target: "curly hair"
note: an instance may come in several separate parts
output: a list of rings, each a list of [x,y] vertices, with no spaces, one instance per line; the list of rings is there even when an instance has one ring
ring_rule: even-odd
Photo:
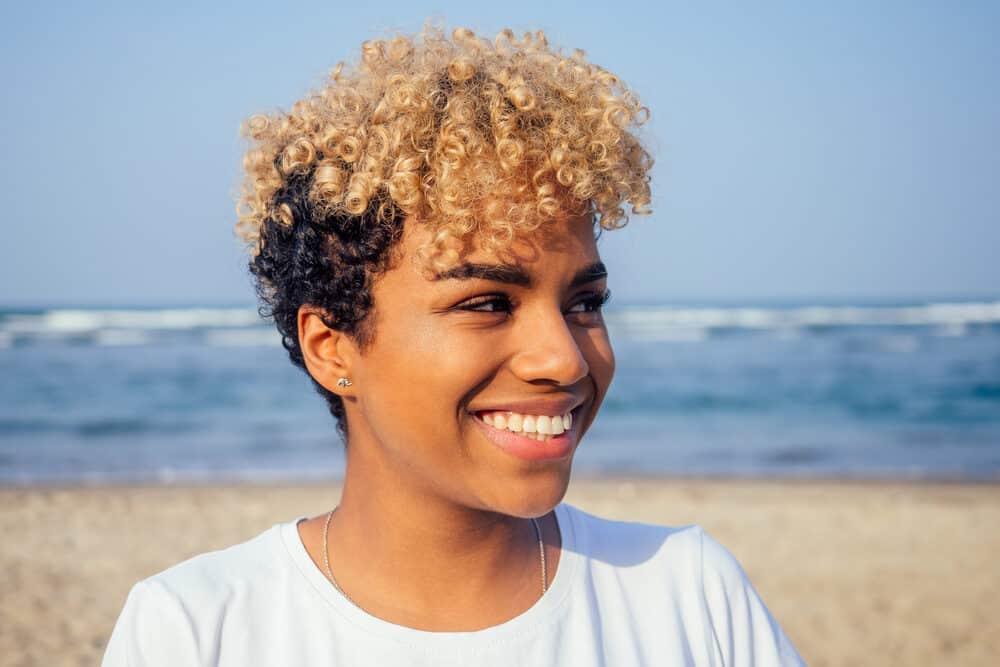
[[[427,28],[417,36],[364,42],[357,67],[336,66],[322,89],[297,102],[290,111],[250,117],[242,127],[251,144],[243,160],[246,177],[239,200],[236,230],[252,249],[250,264],[264,317],[272,317],[293,363],[306,370],[296,330],[299,306],[312,305],[324,314],[324,324],[353,336],[363,349],[372,339],[372,281],[388,268],[392,250],[400,239],[404,219],[428,226],[433,242],[423,251],[437,265],[455,261],[463,244],[474,238],[485,249],[500,253],[520,235],[534,231],[565,208],[567,199],[592,211],[597,229],[615,229],[627,224],[626,202],[634,214],[649,213],[651,157],[633,130],[647,120],[648,111],[618,77],[588,62],[580,49],[568,56],[550,48],[542,31],[518,38],[509,30],[501,31],[492,43],[465,29],[454,29],[450,39],[438,29]],[[342,400],[313,380],[346,438],[346,422]]]

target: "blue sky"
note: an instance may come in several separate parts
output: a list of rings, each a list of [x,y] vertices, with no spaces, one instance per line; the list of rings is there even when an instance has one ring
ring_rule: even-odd
[[[1000,293],[1000,85],[1000,3],[849,2],[817,3],[607,3],[595,9],[568,2],[438,3],[364,3],[304,2],[195,5],[182,3],[7,3],[0,11],[0,65],[6,88],[0,114],[0,193],[6,254],[0,265],[0,304],[250,303],[252,294],[240,248],[231,231],[242,147],[237,126],[249,114],[288,106],[321,81],[336,61],[354,58],[363,39],[419,30],[427,18],[492,34],[501,28],[544,29],[557,46],[583,48],[593,61],[619,74],[653,111],[647,133],[655,158],[653,215],[601,240],[617,301],[730,301],[997,297]]]

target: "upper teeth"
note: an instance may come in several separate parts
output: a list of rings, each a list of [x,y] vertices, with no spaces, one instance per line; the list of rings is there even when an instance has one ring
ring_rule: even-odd
[[[572,426],[572,413],[554,416],[538,415],[524,415],[519,413],[506,411],[502,411],[483,413],[482,418],[489,425],[495,428],[508,430],[513,432],[528,433],[534,433],[546,435],[560,435]]]

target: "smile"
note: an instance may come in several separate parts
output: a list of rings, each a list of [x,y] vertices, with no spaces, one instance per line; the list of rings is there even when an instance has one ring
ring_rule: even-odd
[[[488,410],[474,413],[474,420],[489,441],[512,456],[531,462],[554,461],[566,461],[572,458],[578,439],[576,420],[572,412],[554,416],[526,414],[509,411]],[[568,421],[570,428],[565,428]]]
[[[508,411],[487,411],[479,414],[481,420],[494,429],[502,431],[507,431],[542,442],[546,442],[570,429],[573,421],[572,412],[553,416],[524,414]]]

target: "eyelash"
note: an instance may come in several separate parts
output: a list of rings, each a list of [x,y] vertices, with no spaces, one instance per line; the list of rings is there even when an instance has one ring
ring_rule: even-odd
[[[499,313],[497,312],[509,313],[513,312],[513,303],[507,295],[500,294],[475,297],[456,306],[457,310],[476,312]],[[600,293],[589,293],[586,297],[574,304],[572,308],[582,305],[586,308],[582,311],[568,311],[577,314],[598,312],[610,300],[611,294],[610,289]],[[489,310],[481,310],[479,306],[500,304],[500,308]]]

